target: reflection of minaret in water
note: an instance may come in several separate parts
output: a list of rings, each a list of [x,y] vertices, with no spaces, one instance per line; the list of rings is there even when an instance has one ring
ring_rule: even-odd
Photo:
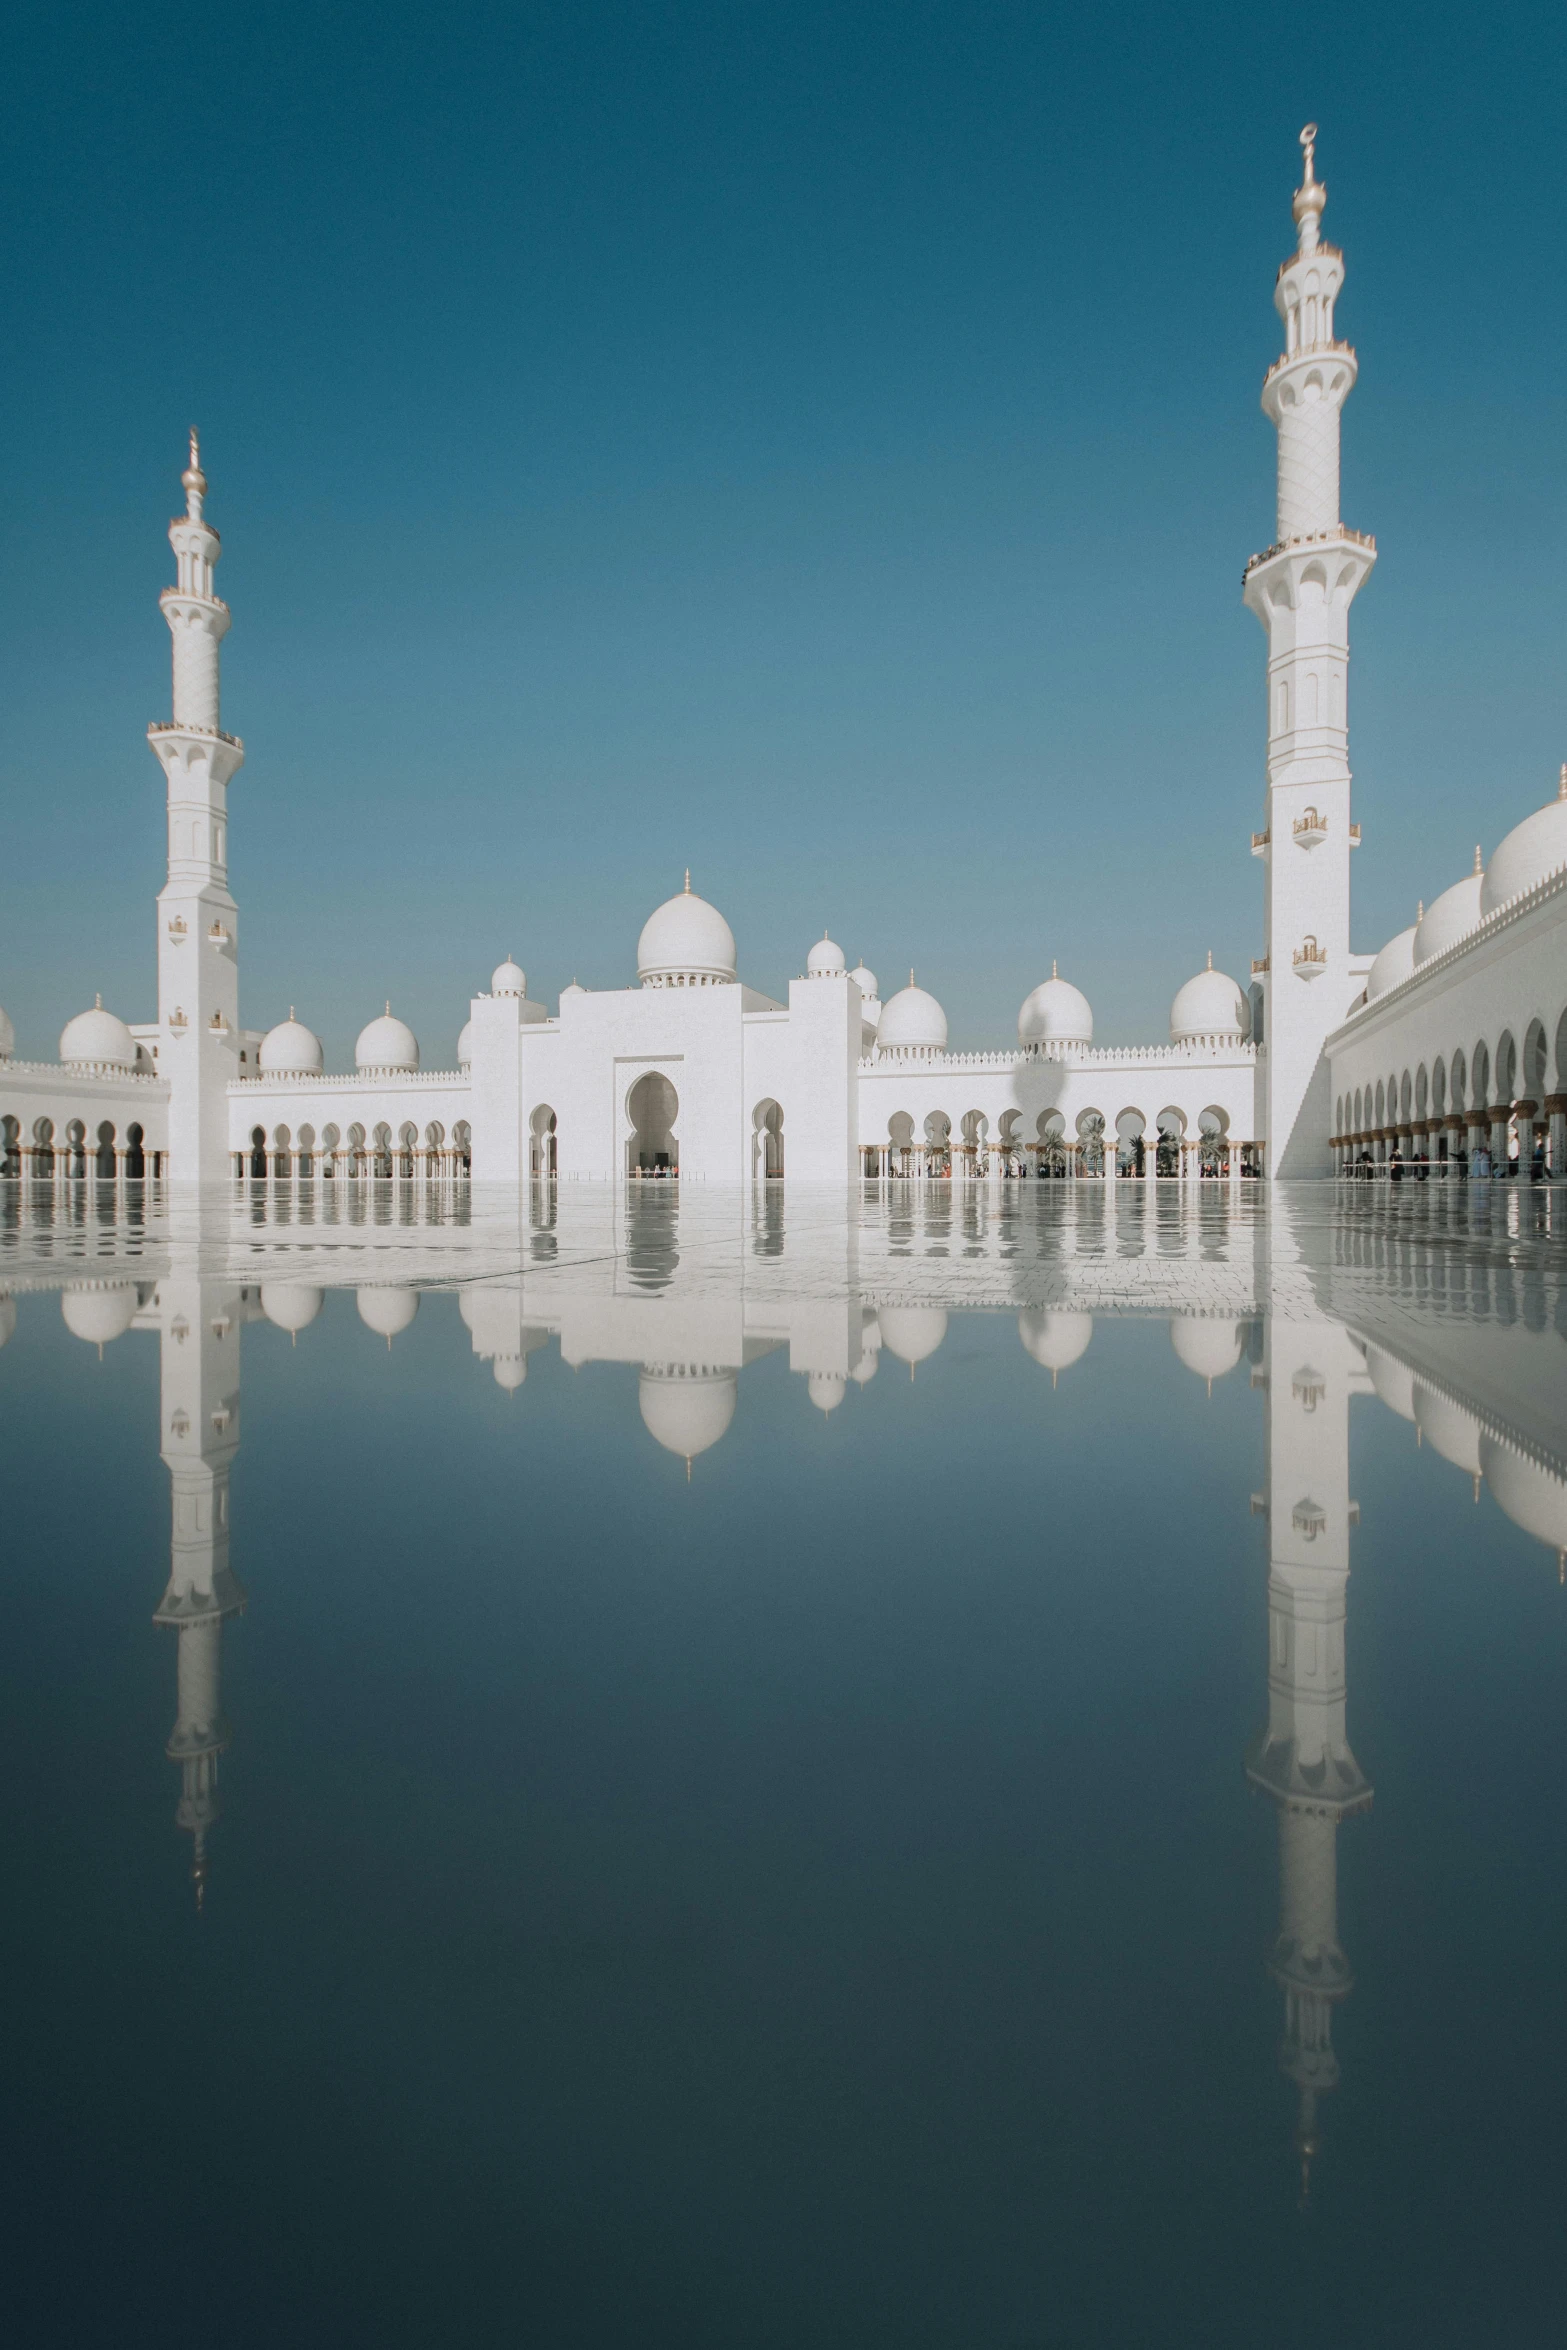
[[[1341,1819],[1370,1805],[1372,1792],[1348,1744],[1346,1731],[1345,1602],[1349,1571],[1348,1412],[1350,1386],[1361,1365],[1345,1331],[1334,1324],[1275,1320],[1269,1332],[1269,1719],[1247,1757],[1247,1774],[1279,1807],[1280,1924],[1269,1954],[1269,1970],[1284,1993],[1285,2015],[1280,2067],[1298,2088],[1302,2203],[1309,2193],[1311,2161],[1317,2150],[1317,2099],[1338,2083],[1338,2065],[1331,2039],[1332,2009],[1349,1994],[1353,1978],[1337,1929],[1336,1838]]]
[[[192,1872],[198,1907],[203,1903],[207,1864],[207,1837],[219,1814],[218,1765],[230,1735],[219,1704],[222,1620],[244,1608],[244,1594],[229,1565],[229,1478],[238,1440],[241,1300],[236,1290],[177,1276],[160,1284],[162,1453],[170,1471],[172,1514],[171,1565],[168,1585],[153,1621],[177,1629],[177,1717],[165,1751],[180,1766],[182,1783],[175,1821],[194,1838]]]

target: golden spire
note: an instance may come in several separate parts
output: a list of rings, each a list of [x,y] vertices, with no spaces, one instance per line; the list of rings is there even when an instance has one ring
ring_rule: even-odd
[[[690,894],[691,890],[691,872],[688,866],[685,870],[684,889],[684,894]]]
[[[1484,866],[1481,846],[1478,842],[1475,847],[1473,872],[1476,877],[1483,876]]]

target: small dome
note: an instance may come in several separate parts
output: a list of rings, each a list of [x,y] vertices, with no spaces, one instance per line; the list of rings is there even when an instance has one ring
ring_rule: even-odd
[[[356,1066],[362,1073],[394,1073],[417,1070],[419,1066],[419,1047],[412,1030],[400,1019],[391,1015],[389,1003],[384,1014],[368,1024],[358,1037],[355,1049]]]
[[[1567,766],[1563,766],[1558,796],[1510,831],[1493,854],[1484,876],[1480,904],[1482,918],[1489,915],[1506,902],[1567,865]]]
[[[847,1381],[843,1374],[828,1372],[813,1372],[807,1375],[807,1391],[809,1402],[826,1415],[836,1409],[845,1399]]]
[[[1471,1476],[1482,1474],[1480,1452],[1481,1432],[1479,1422],[1470,1414],[1444,1396],[1416,1382],[1413,1389],[1413,1403],[1416,1422],[1423,1438],[1441,1457]]]
[[[567,999],[585,996],[589,991],[585,988],[575,979],[560,991],[560,1000],[563,1004]]]
[[[944,1341],[948,1327],[948,1315],[944,1309],[933,1307],[885,1307],[878,1315],[882,1347],[912,1366],[932,1356]]]
[[[526,976],[509,955],[506,960],[493,972],[491,979],[491,991],[495,996],[526,997]]]
[[[460,1032],[457,1047],[457,1059],[460,1068],[467,1068],[471,1065],[472,1023],[471,1019],[463,1024]]]
[[[917,1053],[942,1052],[946,1047],[948,1030],[945,1011],[934,997],[916,985],[911,971],[910,984],[895,993],[883,1007],[877,1031],[878,1050]]]
[[[1398,1415],[1412,1422],[1416,1419],[1413,1373],[1394,1357],[1375,1345],[1367,1345],[1366,1363],[1375,1391],[1383,1402]]]
[[[736,977],[736,949],[732,931],[717,909],[691,891],[688,872],[685,890],[656,909],[644,926],[638,944],[638,978],[643,985],[732,983]]]
[[[1484,883],[1484,872],[1480,849],[1476,847],[1474,871],[1440,894],[1425,911],[1417,926],[1413,943],[1413,964],[1418,966],[1456,943],[1476,927],[1481,919],[1481,899]]]
[[[807,973],[808,977],[838,976],[846,972],[846,961],[842,950],[824,933],[823,938],[811,947],[807,960]]]
[[[357,1291],[357,1311],[367,1327],[386,1338],[388,1343],[411,1324],[419,1309],[420,1295],[416,1289],[388,1286],[365,1286]]]
[[[867,1003],[880,1003],[879,985],[875,975],[861,961],[849,974]]]
[[[1054,1374],[1075,1364],[1085,1352],[1091,1340],[1094,1325],[1093,1316],[1089,1313],[1035,1307],[1025,1309],[1019,1314],[1018,1327],[1020,1341],[1035,1362]]]
[[[15,1047],[15,1034],[13,1024],[2,1008],[0,1008],[0,1062],[13,1058]]]
[[[1231,1372],[1240,1360],[1243,1349],[1242,1323],[1229,1317],[1178,1315],[1171,1322],[1172,1343],[1177,1357],[1188,1370],[1210,1382]]]
[[[59,1056],[62,1063],[82,1068],[105,1067],[132,1069],[136,1064],[137,1046],[126,1025],[102,1007],[100,995],[92,1009],[80,1013],[68,1022],[60,1037]]]
[[[1567,1549],[1567,1485],[1543,1467],[1486,1433],[1480,1437],[1479,1459],[1486,1482],[1503,1512],[1526,1532],[1559,1553]]]
[[[1088,1045],[1092,1042],[1093,1020],[1089,1001],[1075,986],[1060,980],[1054,961],[1051,979],[1035,988],[1020,1007],[1018,1018],[1018,1041],[1027,1047],[1055,1043]]]
[[[117,1338],[130,1328],[137,1309],[137,1292],[133,1283],[88,1283],[69,1287],[61,1294],[62,1317],[68,1329],[81,1340],[101,1347]]]
[[[1366,979],[1365,992],[1368,1003],[1409,978],[1414,971],[1414,945],[1418,924],[1411,926],[1388,941],[1375,957]]]
[[[316,1286],[291,1282],[262,1282],[260,1290],[260,1300],[264,1316],[277,1327],[295,1333],[310,1325],[320,1313],[323,1302],[323,1290]]]
[[[644,1368],[639,1379],[639,1406],[645,1426],[663,1448],[688,1462],[716,1444],[729,1428],[736,1407],[737,1381],[733,1371],[675,1367],[664,1369]]]
[[[258,1052],[258,1067],[263,1074],[320,1074],[324,1066],[322,1045],[316,1035],[296,1019],[292,1006],[288,1020],[272,1028],[263,1039]]]
[[[1236,981],[1213,968],[1211,953],[1206,969],[1187,981],[1179,990],[1171,1007],[1170,1026],[1172,1041],[1178,1042],[1211,1037],[1238,1041],[1246,1035],[1248,1000]]]

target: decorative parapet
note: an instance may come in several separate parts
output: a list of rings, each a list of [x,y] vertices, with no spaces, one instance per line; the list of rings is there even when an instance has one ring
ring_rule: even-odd
[[[934,1053],[921,1059],[863,1056],[858,1064],[862,1074],[913,1075],[954,1071],[984,1071],[1005,1074],[1044,1065],[1075,1071],[1128,1067],[1210,1066],[1255,1060],[1257,1047],[1250,1041],[1216,1037],[1186,1040],[1168,1045],[1114,1048],[1066,1046],[1056,1053],[1019,1048],[1011,1052],[971,1053]]]
[[[147,735],[149,742],[164,737],[185,736],[220,742],[243,753],[243,739],[223,730],[180,721],[161,721],[148,724]],[[219,606],[226,612],[227,606]]]
[[[1348,1035],[1352,1023],[1359,1025],[1365,1016],[1396,1005],[1456,965],[1462,959],[1557,896],[1567,894],[1567,863],[1505,902],[1460,939],[1420,965],[1411,976],[1368,1002],[1362,1001],[1353,1006],[1348,1019],[1326,1039],[1329,1047]]]
[[[278,1094],[312,1090],[381,1092],[414,1088],[470,1087],[470,1070],[422,1070],[412,1071],[361,1072],[341,1074],[319,1073],[259,1073],[229,1080],[227,1088],[230,1095]]]
[[[1243,584],[1257,570],[1281,554],[1301,551],[1319,546],[1325,547],[1344,542],[1359,546],[1374,555],[1377,549],[1374,536],[1336,524],[1331,530],[1290,537],[1251,555],[1243,570]]]
[[[0,1061],[0,1082],[15,1077],[57,1079],[73,1084],[82,1081],[167,1090],[166,1080],[156,1073],[135,1070],[108,1063],[41,1063],[12,1059]]]

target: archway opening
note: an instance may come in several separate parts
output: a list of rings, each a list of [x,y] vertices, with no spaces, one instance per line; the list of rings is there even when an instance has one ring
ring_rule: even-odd
[[[555,1178],[558,1172],[558,1134],[557,1115],[549,1104],[539,1104],[531,1114],[529,1123],[530,1141],[530,1175],[536,1179],[547,1180]]]
[[[627,1099],[627,1112],[634,1129],[628,1143],[628,1174],[645,1178],[672,1177],[679,1174],[678,1145],[674,1130],[679,1111],[679,1098],[673,1083],[662,1072],[647,1071],[634,1083]]]
[[[784,1171],[783,1109],[776,1099],[767,1098],[757,1104],[753,1112],[752,1173],[754,1178],[763,1180],[782,1176]]]

